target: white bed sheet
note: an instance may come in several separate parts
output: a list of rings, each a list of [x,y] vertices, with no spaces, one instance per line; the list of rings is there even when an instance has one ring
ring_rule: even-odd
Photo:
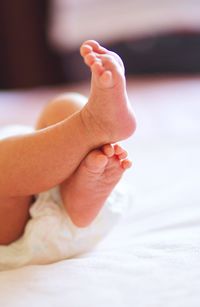
[[[154,85],[147,83],[141,91],[136,91],[135,101],[135,107],[138,119],[138,131],[134,138],[125,142],[134,161],[134,168],[127,175],[123,181],[132,188],[136,186],[136,198],[131,214],[93,251],[80,257],[44,266],[30,266],[15,270],[0,273],[0,306],[9,307],[13,306],[18,307],[32,306],[45,307],[84,307],[93,306],[97,307],[108,306],[120,307],[124,306],[151,307],[199,307],[200,303],[199,285],[200,281],[200,137],[200,80],[187,80],[179,83],[173,82]]]

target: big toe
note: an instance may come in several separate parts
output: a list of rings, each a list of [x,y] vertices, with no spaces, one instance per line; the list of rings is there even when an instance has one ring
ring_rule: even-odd
[[[99,150],[94,150],[88,154],[83,162],[85,167],[86,167],[88,171],[95,173],[102,173],[104,170],[108,162],[108,157]]]
[[[82,57],[84,57],[89,53],[93,51],[91,50],[93,50],[91,46],[87,44],[82,44],[80,48],[80,53]]]

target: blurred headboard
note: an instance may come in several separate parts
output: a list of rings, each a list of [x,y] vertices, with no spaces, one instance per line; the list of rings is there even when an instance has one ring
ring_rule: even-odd
[[[172,74],[177,73],[200,73],[200,62],[199,58],[200,50],[200,1],[192,0],[122,0],[51,0],[49,30],[49,39],[55,50],[63,59],[63,63],[66,75],[75,80],[85,79],[88,75],[87,69],[84,66],[80,58],[78,49],[81,43],[86,39],[96,39],[121,55],[125,64],[126,72],[130,74],[143,74],[168,73]]]
[[[0,18],[1,22],[0,33],[0,65],[1,69],[0,80],[0,88],[24,88],[41,85],[54,84],[62,80],[62,72],[61,65],[58,58],[50,47],[46,37],[47,23],[46,24],[47,18],[49,1],[45,0],[22,0],[18,1],[14,0],[0,0]]]
[[[200,30],[200,1],[196,0],[131,0],[51,0],[50,4],[50,31],[49,36],[51,41],[57,49],[66,51],[70,50],[74,50],[78,48],[81,42],[89,38],[97,39],[105,44],[115,43],[124,40],[137,39],[143,37],[176,31],[184,31],[182,30],[193,31]]]

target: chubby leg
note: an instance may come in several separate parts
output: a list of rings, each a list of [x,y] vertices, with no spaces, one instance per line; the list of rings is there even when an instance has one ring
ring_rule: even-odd
[[[16,197],[0,197],[0,245],[7,245],[18,239],[23,233],[26,225],[30,217],[29,214],[29,210],[33,200],[34,196],[20,196]],[[69,117],[74,113],[80,110],[84,105],[87,100],[85,97],[78,94],[72,93],[70,94],[64,94],[59,96],[48,104],[47,105],[42,112],[38,120],[36,125],[36,129],[41,129],[57,123]]]
[[[30,217],[29,214],[30,205],[31,205],[33,198],[32,196],[24,196],[20,197],[0,198],[0,245],[7,245],[18,239],[23,234],[25,226]]]
[[[84,96],[77,93],[65,93],[58,96],[48,103],[46,107],[45,107],[40,115],[36,124],[36,129],[42,129],[55,124],[59,122],[68,118],[75,113],[81,110],[86,103],[88,99]]]

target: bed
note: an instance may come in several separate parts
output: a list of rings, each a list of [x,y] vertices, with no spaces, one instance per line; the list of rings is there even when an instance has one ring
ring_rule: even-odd
[[[6,307],[23,307],[27,306],[58,307],[70,306],[71,307],[106,306],[123,307],[121,306],[154,307],[197,307],[200,303],[199,284],[200,274],[200,120],[200,77],[189,77],[132,79],[128,80],[128,91],[138,119],[138,128],[135,136],[124,142],[135,165],[126,175],[123,180],[123,184],[127,186],[132,194],[131,210],[127,215],[99,245],[91,251],[78,257],[47,265],[38,265],[25,267],[0,273],[0,305]],[[0,126],[12,123],[33,124],[38,113],[45,103],[56,94],[64,90],[77,91],[88,94],[88,84],[81,84],[77,86],[53,88],[43,88],[27,91],[0,92]]]

